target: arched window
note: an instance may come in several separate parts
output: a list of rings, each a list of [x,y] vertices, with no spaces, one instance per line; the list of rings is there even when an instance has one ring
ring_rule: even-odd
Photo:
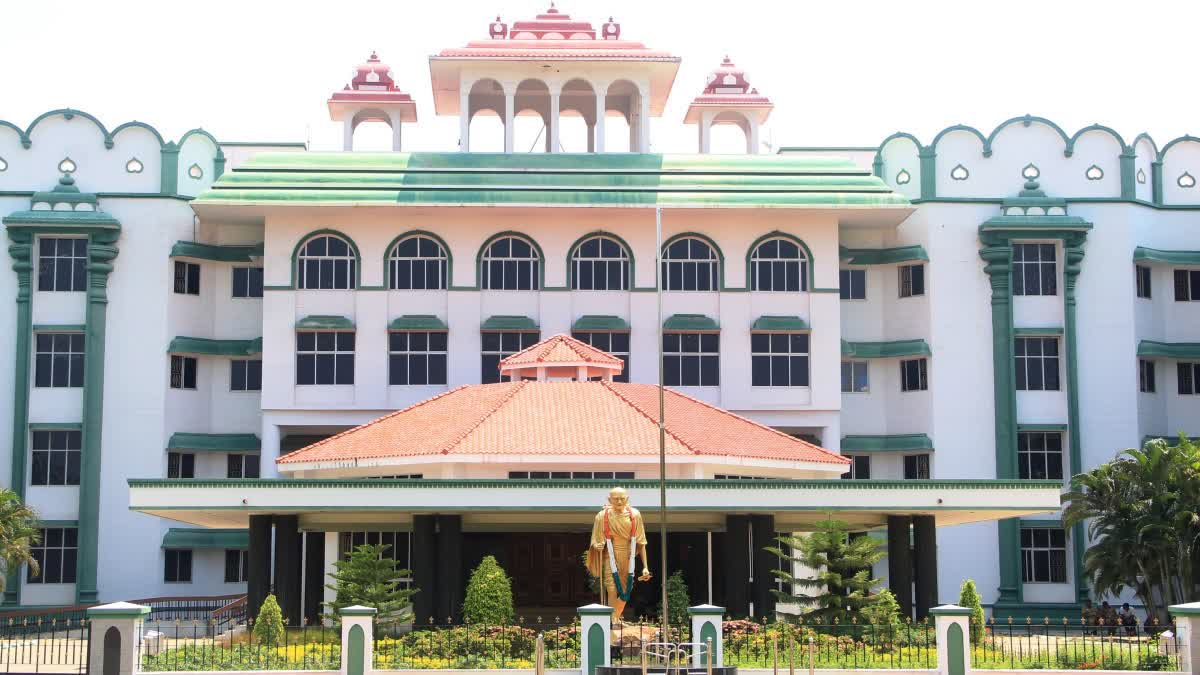
[[[310,239],[301,246],[297,258],[297,287],[301,289],[354,289],[356,285],[356,254],[353,248],[346,240],[334,235],[319,235]]]
[[[431,237],[422,235],[412,235],[401,240],[394,246],[389,255],[389,288],[396,290],[442,290],[447,288],[447,274],[448,256],[441,244]]]
[[[661,274],[665,281],[664,290],[671,291],[711,291],[719,289],[719,260],[715,250],[704,240],[694,237],[682,237],[664,246]]]
[[[763,242],[756,247],[751,256],[751,291],[784,291],[788,292],[807,291],[807,260],[796,242],[783,238],[774,238]]]
[[[530,241],[516,236],[506,236],[497,239],[488,245],[483,254],[480,266],[480,287],[489,290],[540,290],[541,257]]]
[[[629,256],[623,245],[613,238],[598,235],[589,238],[580,243],[572,253],[572,290],[597,290],[620,291],[629,290],[630,262]]]

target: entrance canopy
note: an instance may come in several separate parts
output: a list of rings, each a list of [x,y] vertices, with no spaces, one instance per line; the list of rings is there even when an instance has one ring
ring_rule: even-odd
[[[326,479],[130,479],[130,509],[203,527],[246,528],[251,515],[298,515],[301,529],[332,530],[385,524],[403,530],[414,514],[462,514],[463,531],[520,531],[590,529],[593,514],[604,501],[614,481],[490,479],[450,480]],[[864,531],[884,527],[889,515],[929,515],[941,526],[1025,516],[1059,509],[1060,481],[1006,480],[694,480],[667,480],[669,517],[672,531],[723,529],[727,514],[773,514],[777,531],[804,531],[830,513]],[[648,524],[658,522],[658,482],[654,480],[615,481],[628,489],[632,503],[643,513]]]

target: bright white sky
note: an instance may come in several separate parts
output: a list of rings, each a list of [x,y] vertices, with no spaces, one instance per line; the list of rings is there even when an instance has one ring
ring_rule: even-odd
[[[652,124],[653,150],[663,152],[695,152],[695,128],[682,125],[683,111],[726,52],[777,106],[760,139],[777,145],[875,145],[892,132],[905,129],[928,143],[939,129],[954,123],[967,123],[988,133],[999,121],[1027,113],[1049,117],[1071,132],[1094,121],[1111,126],[1128,139],[1148,130],[1159,143],[1188,132],[1200,134],[1200,88],[1197,84],[1200,3],[1193,0],[1124,2],[1110,8],[1100,1],[895,1],[560,0],[559,9],[599,26],[610,14],[622,25],[623,37],[672,52],[683,60],[665,116]],[[191,127],[202,126],[222,140],[310,141],[311,149],[341,149],[340,127],[328,120],[325,99],[348,81],[352,68],[373,49],[391,66],[401,87],[416,97],[420,124],[405,127],[405,150],[454,150],[458,134],[457,119],[433,116],[427,55],[486,36],[488,23],[498,11],[506,22],[535,16],[549,0],[342,1],[210,0],[188,3],[153,0],[88,1],[5,0],[0,56],[0,116],[23,127],[45,110],[69,106],[93,113],[110,128],[134,118],[149,123],[174,140]],[[387,135],[361,131],[358,148],[385,149]],[[719,140],[721,149],[734,150],[741,132]]]

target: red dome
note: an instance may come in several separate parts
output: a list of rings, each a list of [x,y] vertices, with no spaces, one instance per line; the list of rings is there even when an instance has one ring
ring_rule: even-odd
[[[351,90],[366,91],[397,91],[389,66],[381,62],[376,53],[373,50],[367,61],[357,66],[351,82],[346,88]]]

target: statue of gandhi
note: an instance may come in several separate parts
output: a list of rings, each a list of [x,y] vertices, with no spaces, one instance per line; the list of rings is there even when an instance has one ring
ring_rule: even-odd
[[[635,553],[640,556],[643,566],[639,581],[648,581],[652,578],[648,566],[644,522],[640,513],[628,503],[628,495],[622,487],[611,489],[606,506],[595,516],[587,562],[587,567],[592,576],[602,579],[601,603],[607,601],[613,608],[613,621],[620,621],[622,613],[631,595],[634,583]]]

